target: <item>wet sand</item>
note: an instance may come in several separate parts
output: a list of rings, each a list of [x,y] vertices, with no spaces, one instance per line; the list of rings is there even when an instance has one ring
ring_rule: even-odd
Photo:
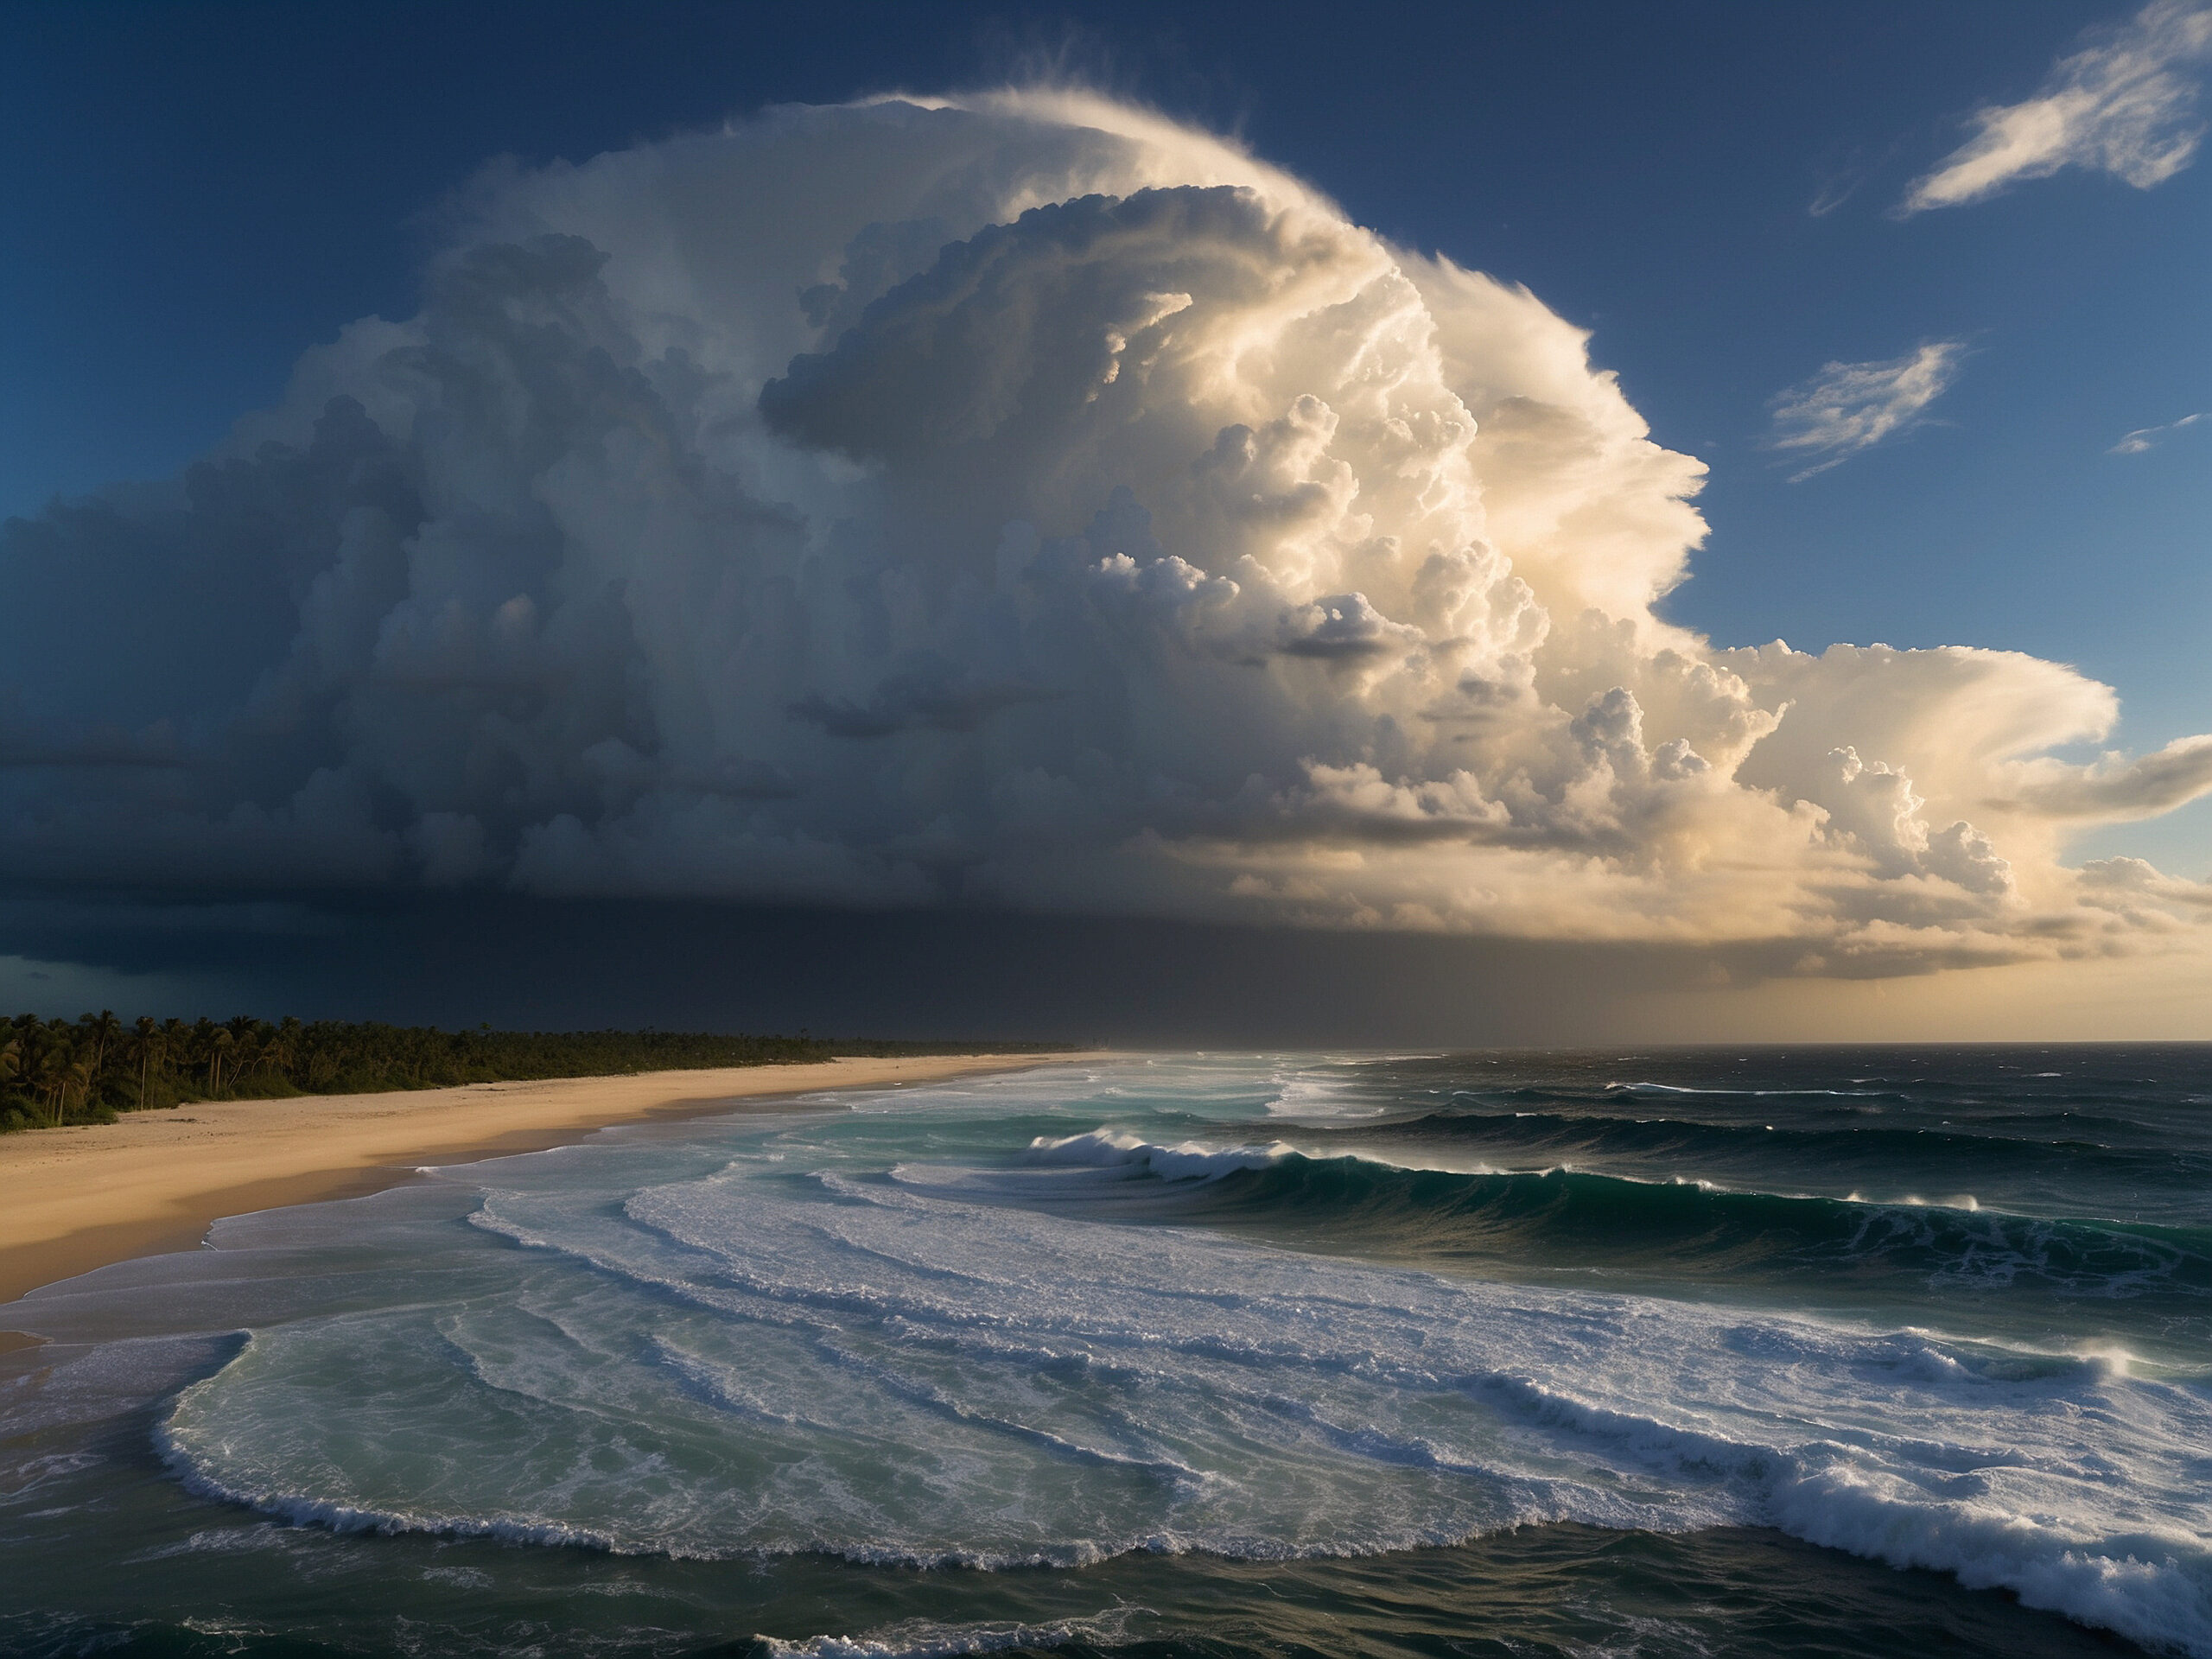
[[[825,1090],[885,1087],[1049,1064],[1072,1056],[979,1056],[837,1059],[826,1062],[471,1085],[444,1090],[194,1103],[173,1109],[126,1114],[114,1124],[22,1132],[0,1137],[0,1303],[34,1288],[132,1256],[192,1248],[212,1222],[227,1215],[368,1193],[411,1179],[417,1167],[536,1150],[575,1141],[607,1125],[740,1109],[788,1109],[790,1096]]]

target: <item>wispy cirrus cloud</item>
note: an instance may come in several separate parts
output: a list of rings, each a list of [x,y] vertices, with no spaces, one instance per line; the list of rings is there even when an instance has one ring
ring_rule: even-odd
[[[1822,218],[1843,206],[1867,181],[1874,168],[1864,153],[1854,151],[1846,157],[1830,162],[1819,169],[1817,187],[1805,210],[1809,217]]]
[[[2204,67],[2212,53],[2212,0],[2155,0],[2126,23],[2092,32],[2080,48],[2058,60],[2036,94],[2017,104],[1984,106],[1971,116],[1974,136],[1911,185],[1895,211],[1899,217],[1985,200],[2024,180],[2047,177],[2070,165],[2110,173],[2138,188],[2149,188],[2177,173],[2192,160],[2205,127],[2196,118]]]
[[[1770,447],[1810,459],[1811,463],[1790,476],[1793,483],[1809,478],[1918,423],[1928,406],[1953,384],[1966,352],[1965,341],[1931,342],[1895,359],[1853,364],[1829,362],[1813,378],[1782,392],[1773,400]]]
[[[2125,435],[2107,453],[2117,454],[2135,454],[2144,453],[2158,446],[2166,436],[2212,418],[2212,411],[2201,411],[2165,424],[2133,430]]]

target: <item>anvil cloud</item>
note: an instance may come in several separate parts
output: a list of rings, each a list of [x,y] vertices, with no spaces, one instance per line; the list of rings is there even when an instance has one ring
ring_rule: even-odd
[[[1699,461],[1661,448],[1575,329],[1522,288],[1389,245],[1307,188],[1222,141],[1086,94],[1046,91],[772,111],[749,124],[539,170],[494,169],[474,185],[413,319],[361,321],[300,362],[288,398],[175,485],[121,491],[9,525],[0,562],[0,861],[36,881],[256,887],[496,885],[543,894],[661,894],[901,906],[946,904],[1586,939],[1800,941],[1807,971],[1859,973],[2133,949],[2197,924],[2203,895],[2144,866],[2066,868],[2063,839],[2086,823],[2152,815],[2212,788],[2212,740],[2079,766],[2052,757],[2112,728],[2114,694],[2065,667],[1999,651],[1721,649],[1655,613],[1701,537]]]

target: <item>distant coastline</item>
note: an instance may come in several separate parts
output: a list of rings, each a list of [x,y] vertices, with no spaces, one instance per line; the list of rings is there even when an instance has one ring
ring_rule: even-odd
[[[789,1096],[823,1090],[888,1087],[1071,1060],[1078,1052],[868,1056],[467,1084],[450,1088],[194,1102],[175,1111],[127,1112],[113,1122],[0,1136],[0,1300],[136,1255],[191,1248],[212,1222],[226,1215],[365,1194],[407,1180],[419,1166],[538,1150],[573,1141],[612,1124],[788,1104]]]
[[[126,1023],[110,1010],[70,1020],[23,1014],[0,1019],[0,1133],[114,1122],[121,1113],[216,1100],[363,1094],[485,1084],[828,1061],[835,1058],[1041,1053],[1067,1049],[1066,1043],[840,1039],[813,1036],[650,1030],[513,1031],[483,1027],[454,1031],[366,1021],[263,1020],[246,1014],[226,1020],[139,1018]]]

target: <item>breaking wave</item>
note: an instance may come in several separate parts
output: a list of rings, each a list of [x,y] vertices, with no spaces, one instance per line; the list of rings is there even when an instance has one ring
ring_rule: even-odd
[[[2205,1294],[2209,1262],[2202,1237],[1933,1207],[1875,1205],[1589,1175],[1419,1169],[1271,1142],[1165,1141],[1103,1125],[966,1161],[739,1159],[706,1175],[605,1192],[556,1181],[489,1192],[470,1220],[510,1251],[511,1294],[309,1320],[258,1332],[223,1369],[180,1394],[161,1431],[166,1456],[194,1490],[330,1528],[493,1537],[694,1560],[825,1554],[857,1561],[1002,1569],[1186,1552],[1256,1561],[1373,1555],[1558,1521],[1661,1532],[1758,1524],[1896,1564],[1936,1568],[2145,1643],[2212,1654],[2212,1571],[2192,1470],[2212,1434],[2212,1407],[2196,1386],[2141,1373],[2125,1353],[2066,1352],[1643,1295],[1602,1294],[1386,1266],[1392,1236],[1606,1261],[1664,1256],[1721,1274],[1751,1261],[2017,1284],[2090,1298]],[[1085,1627],[1010,1624],[887,1629],[770,1649],[797,1653],[952,1653],[1092,1640]],[[1358,1258],[1285,1249],[1215,1224],[1262,1213],[1303,1246],[1336,1229],[1359,1231]]]
[[[1393,1254],[1533,1255],[1551,1262],[1634,1262],[1706,1274],[1909,1274],[1953,1287],[2037,1290],[2070,1296],[2212,1298],[2212,1233],[2201,1229],[2018,1216],[1986,1210],[1966,1192],[1891,1202],[1731,1190],[1708,1181],[1635,1179],[1556,1166],[1531,1171],[1410,1167],[1364,1156],[1302,1151],[1284,1142],[1213,1147],[1195,1141],[1160,1146],[1127,1131],[1104,1129],[1032,1144],[1025,1165],[1106,1171],[1192,1188],[1176,1196],[1192,1218],[1271,1220],[1301,1236]],[[980,1173],[968,1177],[975,1192],[1039,1197],[1037,1190]],[[899,1172],[911,1185],[923,1179],[918,1172]]]

